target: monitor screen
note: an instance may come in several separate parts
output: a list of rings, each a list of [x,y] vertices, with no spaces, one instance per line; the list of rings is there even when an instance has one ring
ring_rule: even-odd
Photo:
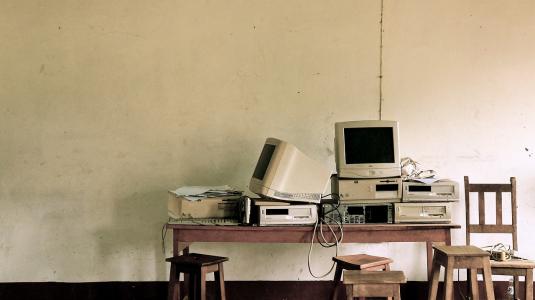
[[[377,120],[361,120],[357,121],[339,122],[335,123],[335,146],[336,162],[338,177],[343,178],[376,178],[397,177],[401,176],[400,160],[399,155],[399,133],[397,121]]]
[[[345,158],[346,164],[386,163],[395,163],[393,129],[390,127],[369,127],[367,128],[344,128],[345,148]]]
[[[268,167],[274,152],[276,146],[271,144],[265,144],[260,155],[258,162],[255,168],[253,173],[253,177],[259,179],[259,180],[263,180]]]

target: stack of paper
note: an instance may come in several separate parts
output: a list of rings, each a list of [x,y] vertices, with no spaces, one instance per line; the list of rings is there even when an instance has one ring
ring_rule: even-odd
[[[183,197],[191,201],[195,201],[207,198],[226,197],[232,197],[241,196],[243,192],[232,189],[229,185],[224,185],[222,186],[184,186],[170,192],[174,194],[178,197]]]

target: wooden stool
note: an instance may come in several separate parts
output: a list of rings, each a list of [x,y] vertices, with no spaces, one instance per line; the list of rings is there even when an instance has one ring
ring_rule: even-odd
[[[171,263],[169,284],[168,289],[168,300],[180,300],[180,273],[184,273],[186,279],[188,275],[190,280],[185,280],[185,283],[189,281],[189,291],[188,300],[206,300],[206,274],[214,271],[214,275],[219,296],[219,299],[225,300],[224,276],[223,269],[223,262],[228,261],[228,258],[224,257],[213,256],[194,253],[189,253],[191,254],[168,258],[165,260]]]
[[[358,254],[356,255],[338,256],[333,258],[337,265],[333,282],[334,282],[334,285],[331,297],[332,300],[337,300],[338,291],[343,270],[356,270],[379,271],[383,270],[390,271],[390,264],[393,260],[383,257],[374,256],[363,254]]]
[[[449,300],[453,300],[453,270],[457,268],[469,269],[469,273],[471,277],[470,283],[471,289],[471,299],[478,300],[479,294],[477,280],[477,269],[483,269],[483,274],[487,300],[494,300],[494,294],[491,273],[489,253],[474,246],[434,246],[434,255],[432,269],[432,280],[429,286],[429,300],[435,300],[437,296],[438,284],[441,265],[445,267],[445,284],[444,299]]]
[[[405,274],[401,271],[386,271],[382,272],[366,271],[345,271],[343,281],[346,287],[347,300],[353,300],[353,297],[392,297],[396,300],[400,300],[400,283],[406,283]]]

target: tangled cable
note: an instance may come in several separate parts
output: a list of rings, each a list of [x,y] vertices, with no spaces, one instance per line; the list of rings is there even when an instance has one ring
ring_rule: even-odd
[[[494,245],[482,247],[484,250],[490,253],[490,257],[492,260],[499,261],[503,261],[510,260],[512,257],[514,253],[510,246],[507,246],[501,243],[499,243]]]

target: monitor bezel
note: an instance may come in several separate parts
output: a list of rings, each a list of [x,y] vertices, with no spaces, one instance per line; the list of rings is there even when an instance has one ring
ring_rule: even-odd
[[[335,146],[336,164],[338,176],[342,178],[368,178],[391,177],[398,177],[401,175],[400,166],[399,139],[399,124],[397,121],[379,120],[361,120],[359,121],[355,121],[339,122],[335,123]],[[392,128],[393,136],[393,140],[394,162],[390,163],[362,163],[346,164],[345,141],[344,130],[348,128],[379,128]]]

